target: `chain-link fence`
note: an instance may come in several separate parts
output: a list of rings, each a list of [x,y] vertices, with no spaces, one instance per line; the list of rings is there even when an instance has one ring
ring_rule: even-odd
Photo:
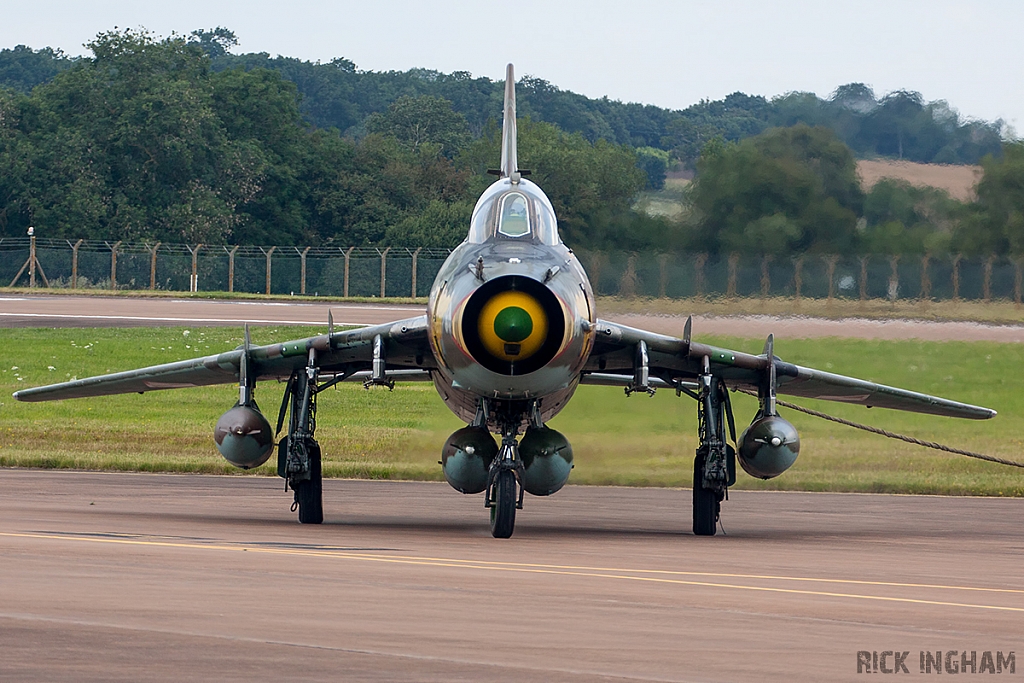
[[[628,297],[688,298],[693,297],[782,297],[827,299],[840,298],[851,299],[1010,300],[1021,303],[1024,259],[993,256],[975,259],[961,256],[882,255],[852,256],[803,254],[790,257],[677,253],[669,254],[581,251],[580,256],[597,294]]]
[[[47,240],[34,238],[0,238],[0,284],[78,289],[83,288],[184,291],[218,291],[275,294],[306,294],[316,296],[391,297],[425,296],[450,250],[421,248],[307,247],[269,247]]]
[[[327,247],[270,247],[50,240],[26,238],[0,238],[0,284],[57,287],[184,291],[217,291],[330,296],[390,297],[425,296],[450,250],[421,248]],[[790,257],[692,253],[633,253],[577,250],[598,295],[630,297],[686,298],[691,297],[788,297],[865,299],[1004,300],[1021,301],[1023,259],[998,256],[981,257],[901,255],[844,256],[803,254]]]

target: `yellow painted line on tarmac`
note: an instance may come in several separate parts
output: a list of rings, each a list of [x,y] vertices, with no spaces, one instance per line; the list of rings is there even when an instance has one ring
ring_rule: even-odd
[[[254,546],[204,544],[30,533],[0,532],[0,537],[5,537],[71,541],[133,546],[262,553],[280,555],[333,558],[418,566],[429,566],[536,574],[610,579],[651,583],[715,588],[785,594],[925,605],[1014,612],[1024,612],[1024,607],[1017,607],[920,599],[901,597],[784,588],[670,578],[662,576],[639,576],[628,574],[602,572],[624,572],[644,573],[649,570],[578,568],[514,563],[484,562],[446,558],[425,558],[332,551],[320,551],[291,548],[269,548]],[[733,578],[739,575],[706,573],[701,575]],[[870,585],[903,585],[895,584],[864,582]],[[916,587],[928,587],[924,585],[907,584]]]
[[[921,583],[876,581],[834,578],[750,574],[715,572],[704,572],[583,566],[528,563],[496,562],[480,560],[461,560],[444,558],[401,556],[393,556],[409,559],[445,561],[530,568],[603,572],[622,572],[657,575],[680,576],[702,576],[724,578],[829,583],[857,585],[953,590],[1017,594],[1024,594],[1024,589],[1015,589]],[[359,554],[369,557],[393,557],[384,555]]]

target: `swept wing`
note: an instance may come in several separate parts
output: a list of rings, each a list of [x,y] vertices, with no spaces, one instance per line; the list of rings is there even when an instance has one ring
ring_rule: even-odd
[[[615,382],[614,378],[619,376],[621,385],[630,383],[635,367],[635,349],[642,340],[647,346],[649,375],[669,385],[675,382],[692,380],[700,373],[704,356],[709,357],[711,372],[721,378],[731,387],[756,389],[765,375],[769,361],[765,355],[754,355],[690,341],[688,332],[681,338],[658,334],[603,320],[597,320],[595,345],[587,366],[588,375],[583,378],[583,383],[606,384]],[[793,364],[774,358],[778,393],[796,396],[952,417],[986,419],[997,415],[994,410]]]
[[[427,321],[425,315],[391,323],[335,332],[303,339],[249,348],[250,363],[258,379],[288,379],[293,371],[306,366],[310,350],[316,351],[316,363],[323,373],[369,370],[373,359],[373,341],[379,334],[386,347],[388,370],[431,370],[433,361],[427,345]],[[240,348],[224,353],[18,391],[13,395],[20,401],[42,401],[110,395],[219,384],[237,383],[244,350]]]

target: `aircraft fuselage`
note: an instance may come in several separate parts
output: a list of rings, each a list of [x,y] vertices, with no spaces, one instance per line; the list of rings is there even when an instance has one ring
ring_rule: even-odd
[[[545,421],[559,412],[574,391],[593,344],[595,315],[593,289],[578,258],[557,237],[554,213],[540,188],[526,180],[501,179],[492,185],[481,197],[475,210],[469,238],[451,254],[439,272],[433,286],[427,309],[431,348],[436,359],[435,386],[448,407],[467,423],[474,420],[482,398],[500,402],[537,402],[541,418]]]

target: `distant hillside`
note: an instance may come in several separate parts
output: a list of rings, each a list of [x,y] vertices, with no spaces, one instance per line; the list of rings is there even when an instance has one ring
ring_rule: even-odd
[[[702,101],[682,110],[584,96],[564,90],[536,76],[526,75],[518,84],[519,115],[554,124],[569,133],[579,133],[592,142],[600,139],[637,148],[649,147],[667,151],[690,168],[705,144],[716,137],[733,142],[773,128],[804,124],[829,127],[859,156],[896,158],[925,163],[974,164],[988,154],[1000,154],[1004,124],[966,119],[944,101],[926,102],[918,92],[900,90],[879,97],[867,86],[858,82],[840,86],[827,99],[808,92],[793,92],[770,99],[738,92],[716,101]],[[261,53],[233,54],[228,50],[238,43],[231,31],[220,28],[213,31],[194,31],[189,39],[194,49],[208,54],[213,71],[269,69],[294,83],[301,97],[300,108],[307,121],[316,128],[336,128],[348,137],[362,136],[368,116],[385,111],[398,97],[430,95],[451,101],[453,109],[464,116],[473,135],[479,137],[500,111],[502,83],[460,71],[449,74],[423,69],[384,72],[362,71],[351,61],[340,57],[324,64]],[[20,47],[0,50],[0,86],[26,93],[77,63],[58,50]]]
[[[861,160],[856,164],[864,190],[869,191],[881,178],[895,178],[907,181],[912,185],[920,187],[934,187],[947,191],[951,197],[963,201],[973,200],[975,196],[974,187],[982,175],[982,167],[975,165],[925,164],[906,161],[883,160]]]

